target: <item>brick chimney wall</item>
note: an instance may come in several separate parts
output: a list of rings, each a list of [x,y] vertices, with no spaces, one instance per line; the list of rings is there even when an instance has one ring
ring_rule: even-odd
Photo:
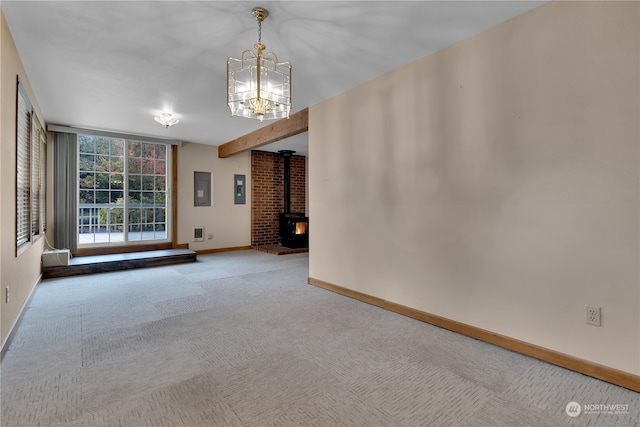
[[[279,214],[284,211],[284,182],[283,178],[284,164],[282,154],[262,151],[252,150],[251,178],[252,200],[252,225],[251,229],[252,241],[252,246],[258,246],[280,244],[279,231]],[[291,155],[290,164],[290,212],[305,212],[306,200],[306,160],[304,156]]]

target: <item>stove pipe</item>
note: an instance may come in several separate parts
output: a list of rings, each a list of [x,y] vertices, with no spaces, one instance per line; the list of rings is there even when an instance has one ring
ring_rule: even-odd
[[[283,178],[284,184],[284,213],[286,214],[290,213],[290,161],[291,155],[296,152],[292,150],[279,150],[279,153],[282,154],[284,162],[284,174]]]

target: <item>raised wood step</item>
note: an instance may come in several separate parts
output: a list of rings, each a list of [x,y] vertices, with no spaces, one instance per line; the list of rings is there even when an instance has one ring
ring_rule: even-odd
[[[139,268],[143,268],[176,264],[192,262],[196,261],[196,252],[188,249],[169,249],[165,250],[160,250],[126,253],[104,255],[77,257],[71,258],[69,265],[63,266],[51,266],[43,268],[43,278],[49,278],[64,277]]]

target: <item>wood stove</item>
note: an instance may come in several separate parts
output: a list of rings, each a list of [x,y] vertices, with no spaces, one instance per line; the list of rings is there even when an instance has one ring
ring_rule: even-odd
[[[304,213],[290,213],[290,157],[296,151],[288,150],[280,150],[279,153],[283,154],[284,162],[284,212],[280,213],[279,218],[279,235],[281,239],[281,245],[290,248],[301,248],[308,247],[308,234],[309,228],[308,219]]]
[[[279,219],[280,221],[279,231],[282,246],[290,248],[301,248],[308,247],[308,218],[302,213],[280,213]]]

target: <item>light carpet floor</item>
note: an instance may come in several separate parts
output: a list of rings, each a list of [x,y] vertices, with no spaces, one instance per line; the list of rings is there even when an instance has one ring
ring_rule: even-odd
[[[47,280],[39,284],[1,366],[1,426],[466,426],[635,426],[640,418],[640,395],[633,392],[308,285],[308,254],[277,256],[251,250],[199,256],[197,263]],[[572,419],[564,410],[571,400],[583,404],[629,404],[627,414],[583,414]]]

